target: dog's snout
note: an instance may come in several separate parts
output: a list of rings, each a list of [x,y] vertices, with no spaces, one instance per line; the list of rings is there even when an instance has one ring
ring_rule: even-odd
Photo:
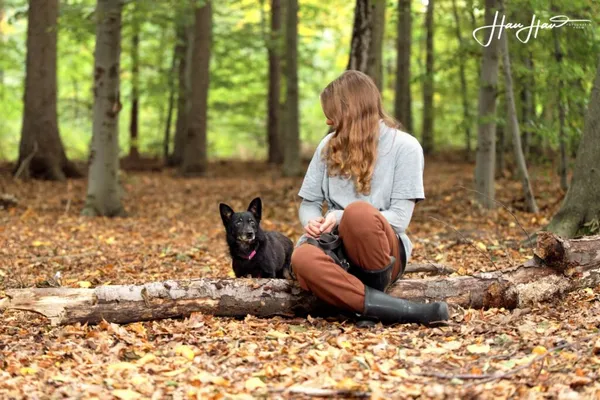
[[[245,238],[249,239],[251,239],[249,240],[254,239],[255,235],[255,233],[253,232],[246,232],[245,234]]]

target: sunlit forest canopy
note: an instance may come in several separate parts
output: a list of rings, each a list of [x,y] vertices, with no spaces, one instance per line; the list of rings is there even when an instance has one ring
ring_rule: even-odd
[[[221,158],[264,159],[266,155],[267,91],[268,86],[267,51],[269,24],[269,2],[262,0],[223,0],[213,3],[214,15],[208,114],[208,155],[210,159]],[[596,24],[580,28],[562,27],[558,39],[565,55],[561,66],[555,62],[555,38],[551,30],[542,30],[527,43],[520,43],[511,35],[511,51],[517,92],[527,79],[534,80],[535,118],[525,129],[536,130],[535,140],[551,150],[557,147],[557,81],[562,77],[567,83],[560,94],[567,105],[567,133],[570,152],[574,154],[583,126],[583,116],[592,82],[599,48]],[[161,154],[168,111],[170,81],[173,77],[173,57],[177,39],[175,26],[179,18],[188,18],[182,1],[127,1],[124,9],[121,63],[121,100],[124,106],[119,118],[121,151],[125,155],[129,146],[128,128],[130,115],[132,26],[140,24],[140,97],[139,146],[142,153],[149,156]],[[463,40],[462,50],[455,39],[455,22],[450,1],[440,2],[435,8],[435,94],[435,140],[437,149],[464,147],[464,124],[476,126],[477,105],[481,47],[471,36],[472,28],[483,24],[483,3],[475,0],[457,0]],[[327,131],[318,98],[321,89],[347,67],[355,2],[340,0],[304,0],[299,2],[299,57],[300,130],[303,147],[307,153]],[[91,0],[65,0],[60,2],[58,33],[58,109],[60,133],[68,156],[77,159],[87,158],[92,131],[94,26],[95,1]],[[26,49],[27,2],[23,0],[4,0],[0,36],[0,159],[13,160],[17,158],[22,115]],[[422,116],[422,87],[425,70],[425,15],[427,0],[419,0],[412,3],[412,40],[411,75],[412,106],[415,135],[420,136]],[[383,50],[383,98],[388,110],[393,111],[396,64],[397,1],[387,1]],[[543,22],[557,13],[546,1],[517,1],[509,2],[508,20],[528,24],[533,13]],[[560,13],[576,18],[594,19],[599,13],[598,5],[585,0],[560,2]],[[461,59],[465,61],[472,120],[463,121],[458,65]],[[504,125],[503,90],[500,81],[498,124]],[[533,69],[525,65],[525,58],[533,59]],[[285,102],[285,86],[280,101]],[[522,99],[517,95],[517,110]]]

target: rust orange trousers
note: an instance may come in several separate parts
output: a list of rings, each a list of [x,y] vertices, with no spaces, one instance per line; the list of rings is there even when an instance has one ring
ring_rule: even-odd
[[[345,209],[338,228],[340,236],[344,244],[345,253],[351,262],[367,270],[380,270],[389,265],[391,254],[397,259],[393,268],[392,279],[393,281],[402,270],[399,243],[396,234],[384,216],[370,204],[362,201],[352,203]],[[364,284],[357,278],[344,270],[319,248],[305,242],[292,253],[292,266],[301,287],[312,292],[321,299],[332,305],[344,309],[362,313],[364,309],[364,299],[365,293]]]

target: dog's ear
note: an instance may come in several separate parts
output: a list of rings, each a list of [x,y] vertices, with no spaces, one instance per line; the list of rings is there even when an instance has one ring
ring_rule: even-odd
[[[248,211],[252,213],[259,222],[261,220],[262,212],[262,202],[259,196],[258,198],[253,199],[250,204],[248,208]]]
[[[227,227],[232,216],[234,212],[234,211],[231,207],[226,204],[220,202],[219,207],[220,213],[224,226]]]

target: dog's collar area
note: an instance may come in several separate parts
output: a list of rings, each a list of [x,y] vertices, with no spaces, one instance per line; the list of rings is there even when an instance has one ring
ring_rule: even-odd
[[[243,258],[249,259],[247,260],[252,260],[252,259],[256,254],[256,250],[253,250],[249,255],[249,256]]]

